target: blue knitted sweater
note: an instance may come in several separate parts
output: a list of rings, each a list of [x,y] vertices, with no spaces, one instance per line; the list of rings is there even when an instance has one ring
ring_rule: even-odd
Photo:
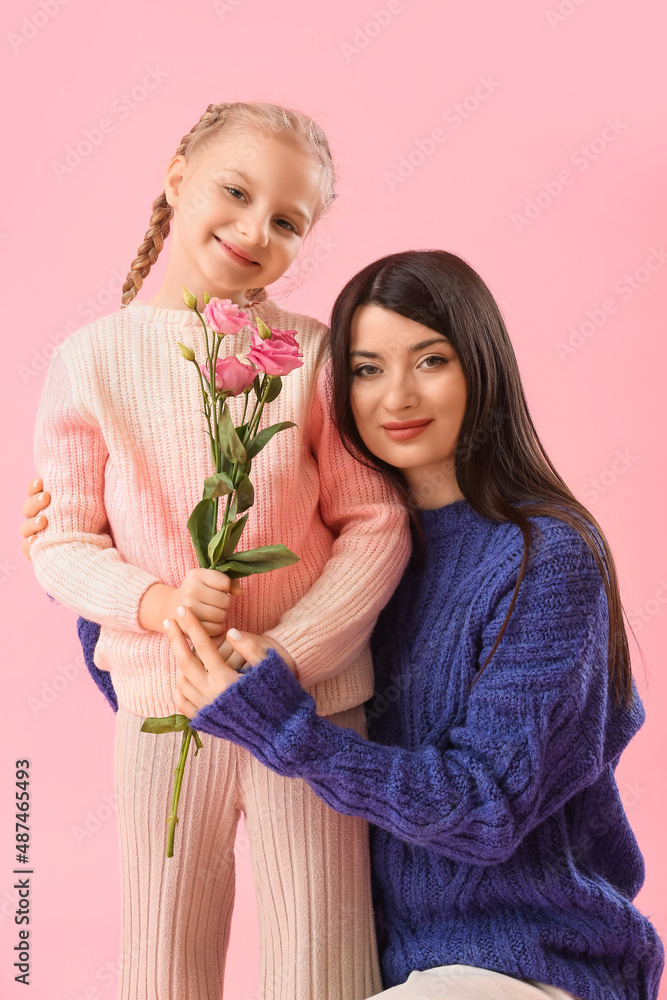
[[[379,620],[373,638],[377,693],[369,705],[369,741],[318,716],[312,700],[275,651],[194,717],[197,729],[237,742],[279,774],[304,778],[331,807],[370,821],[373,886],[384,986],[402,983],[412,971],[458,962],[558,986],[588,1000],[656,1000],[664,951],[653,926],[631,903],[645,879],[642,857],[622,807],[613,773],[620,754],[645,719],[637,692],[630,709],[615,707],[607,685],[607,606],[601,578],[588,548],[575,531],[554,517],[531,519],[539,531],[508,627],[493,658],[471,689],[470,682],[490,651],[508,608],[522,556],[522,536],[516,525],[490,523],[461,501],[422,515],[427,550],[424,563],[411,565]]]

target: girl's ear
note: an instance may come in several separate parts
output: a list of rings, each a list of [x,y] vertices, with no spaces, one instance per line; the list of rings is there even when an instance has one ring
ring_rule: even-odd
[[[169,165],[166,172],[164,189],[167,202],[173,209],[177,204],[184,177],[187,162],[184,155],[180,154],[174,156]]]

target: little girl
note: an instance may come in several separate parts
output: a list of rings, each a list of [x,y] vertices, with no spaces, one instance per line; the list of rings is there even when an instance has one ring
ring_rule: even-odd
[[[344,449],[330,419],[330,377],[326,327],[314,319],[282,311],[263,291],[288,269],[311,227],[333,201],[334,170],[327,141],[319,125],[300,113],[269,104],[212,104],[180,145],[167,170],[164,191],[154,203],[149,228],[123,288],[123,308],[75,332],[53,355],[36,422],[36,464],[53,497],[48,527],[31,545],[36,576],[51,596],[101,626],[93,661],[109,697],[118,704],[114,757],[123,903],[121,1000],[210,1000],[221,997],[234,894],[234,839],[240,812],[245,813],[259,910],[261,997],[274,1000],[361,1000],[380,989],[369,887],[366,823],[334,812],[302,780],[279,777],[232,743],[211,738],[185,771],[174,860],[165,859],[166,817],[181,736],[140,734],[142,718],[174,714],[175,667],[163,624],[180,605],[190,607],[218,646],[229,624],[259,636],[298,667],[298,679],[333,723],[366,734],[362,705],[374,691],[368,636],[406,566],[410,543],[404,510],[378,475],[358,465]],[[200,419],[200,386],[177,351],[180,340],[204,357],[204,334],[196,315],[182,306],[181,285],[194,291],[202,308],[204,292],[231,300],[275,329],[297,329],[304,360],[270,408],[270,422],[293,420],[298,426],[274,438],[252,465],[258,499],[243,536],[244,549],[282,541],[300,557],[295,566],[248,578],[234,598],[227,576],[199,567],[185,526],[211,468]],[[163,246],[173,218],[174,230],[165,279],[151,302],[132,302]],[[222,341],[220,356],[243,355],[251,342],[249,329]],[[228,401],[237,424],[241,415],[239,398]]]

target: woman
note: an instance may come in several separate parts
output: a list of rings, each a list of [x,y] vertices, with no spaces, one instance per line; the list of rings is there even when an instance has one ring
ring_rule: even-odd
[[[414,558],[373,633],[376,692],[368,710],[369,740],[324,721],[283,660],[261,637],[228,631],[234,653],[225,662],[189,610],[179,608],[179,622],[165,622],[180,672],[178,708],[202,731],[233,740],[281,775],[303,777],[332,808],[370,820],[374,894],[385,997],[463,1000],[581,997],[585,1000],[655,1000],[663,964],[663,948],[652,925],[631,904],[643,881],[643,861],[623,811],[614,779],[615,763],[645,717],[632,681],[613,560],[601,531],[551,467],[530,421],[512,349],[498,308],[482,280],[461,259],[437,250],[390,255],[359,272],[339,295],[332,314],[332,347],[336,379],[335,419],[344,442],[361,461],[381,469],[407,503],[414,525]]]
[[[514,356],[499,310],[484,283],[462,259],[440,251],[396,253],[363,269],[342,291],[332,312],[332,347],[336,376],[336,420],[343,440],[360,459],[381,469],[413,509],[415,548],[414,560],[377,623],[373,644],[377,691],[369,713],[369,740],[324,721],[279,655],[259,637],[228,632],[235,654],[226,664],[187,609],[178,622],[165,622],[179,668],[180,708],[200,730],[235,741],[282,775],[303,777],[334,809],[370,820],[374,892],[386,997],[578,997],[589,1000],[656,998],[664,952],[653,926],[631,904],[645,877],[642,858],[624,813],[613,775],[619,756],[645,718],[632,678],[613,559],[598,525],[567,488],[546,457],[529,416]],[[246,661],[253,667],[240,679],[234,669]]]

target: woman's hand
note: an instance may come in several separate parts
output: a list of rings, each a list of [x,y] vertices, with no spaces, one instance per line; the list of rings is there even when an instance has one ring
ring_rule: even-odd
[[[264,635],[258,635],[247,632],[243,633],[233,627],[228,631],[224,642],[219,648],[220,653],[227,663],[237,671],[247,663],[253,666],[262,661],[266,656],[269,649],[274,649],[282,658],[291,671],[296,675],[296,665],[293,659],[287,651],[271,637]]]
[[[177,670],[175,704],[177,711],[191,719],[199,710],[212,701],[238,679],[238,674],[225,662],[215,644],[192,611],[188,608],[178,607],[179,620],[165,620],[164,626],[176,660]],[[187,644],[186,635],[192,641],[193,649]]]
[[[182,607],[178,609],[178,621],[168,620],[163,623],[177,663],[176,696],[176,710],[189,718],[193,718],[197,711],[214,700],[238,679],[238,673],[225,660],[213,641],[191,610]],[[268,649],[274,648],[293,670],[294,662],[287,652],[268,636],[259,636],[230,629],[227,635],[228,644],[241,656],[241,661],[255,665],[265,658]],[[189,647],[186,636],[193,642],[194,650]]]
[[[28,498],[22,507],[22,513],[27,518],[20,527],[20,532],[24,539],[21,544],[21,552],[27,559],[31,561],[30,549],[33,538],[46,527],[47,521],[46,517],[39,512],[50,504],[50,494],[43,491],[42,479],[37,479],[28,486],[27,491]]]

